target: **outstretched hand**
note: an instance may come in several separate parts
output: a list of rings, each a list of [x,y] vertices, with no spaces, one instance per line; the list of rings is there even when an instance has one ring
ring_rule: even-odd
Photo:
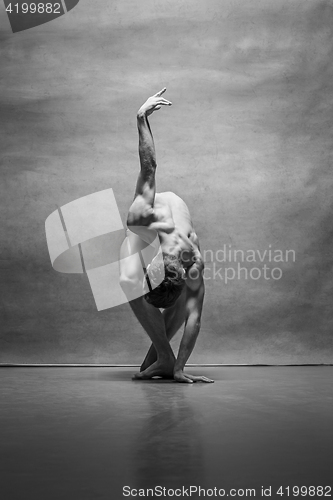
[[[174,373],[174,380],[178,382],[191,384],[195,382],[213,383],[215,381],[214,380],[207,378],[209,377],[201,376],[196,376],[185,373],[183,371],[179,371]]]
[[[138,112],[138,116],[143,115],[149,116],[151,114],[155,111],[160,109],[163,106],[168,106],[172,105],[172,103],[161,96],[165,93],[166,89],[165,86],[163,89],[158,92],[154,95],[148,98],[146,102],[141,106]]]

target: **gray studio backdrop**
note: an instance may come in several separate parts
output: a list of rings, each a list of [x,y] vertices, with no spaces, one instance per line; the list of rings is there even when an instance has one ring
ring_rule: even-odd
[[[145,99],[165,86],[173,107],[162,109],[151,118],[158,159],[157,190],[173,190],[187,201],[206,259],[206,303],[202,321],[202,330],[191,363],[332,363],[332,201],[333,9],[332,2],[288,0],[209,0],[130,0],[82,0],[71,12],[49,23],[13,35],[1,4],[1,209],[1,363],[140,363],[150,342],[132,314],[128,304],[98,312],[86,275],[56,273],[51,266],[44,230],[45,219],[60,205],[112,186],[124,224],[138,172],[136,111]],[[228,250],[238,250],[237,258],[228,259]]]

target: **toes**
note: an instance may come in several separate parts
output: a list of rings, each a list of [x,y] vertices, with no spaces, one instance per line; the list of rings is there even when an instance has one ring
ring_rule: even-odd
[[[152,377],[157,377],[168,378],[169,374],[161,369],[157,367],[153,367],[151,366],[145,370],[135,373],[133,377],[131,377],[135,380],[146,380],[154,378]]]
[[[135,373],[132,378],[132,379],[137,380],[146,380],[152,378],[153,375],[154,377],[154,373],[151,370],[147,369],[146,370],[139,372]]]
[[[134,374],[132,378],[135,380],[144,380],[151,379],[154,377],[160,377],[166,379],[173,379],[173,367],[156,361],[146,368],[145,367],[145,361],[141,366],[140,371]]]

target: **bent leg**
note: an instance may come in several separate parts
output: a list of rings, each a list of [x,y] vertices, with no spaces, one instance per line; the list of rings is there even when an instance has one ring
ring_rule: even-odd
[[[157,376],[165,378],[173,378],[173,373],[175,361],[175,357],[166,335],[165,325],[162,313],[156,308],[147,302],[142,296],[129,303],[135,315],[151,339],[156,355],[155,360],[149,367],[134,375],[134,379],[148,379]]]
[[[186,294],[184,290],[180,296],[172,307],[165,309],[162,314],[165,326],[166,336],[169,342],[170,342],[184,322],[185,320],[185,304]],[[154,363],[157,359],[157,353],[155,348],[153,344],[152,344],[140,368],[141,372],[145,370]]]
[[[154,346],[157,355],[155,364],[145,373],[140,374],[135,378],[150,378],[154,376],[172,376],[175,361],[175,357],[166,335],[164,319],[161,312],[145,300],[143,296],[145,292],[143,287],[144,279],[144,275],[142,265],[138,254],[141,248],[142,240],[134,234],[129,234],[122,245],[120,253],[120,284],[128,300],[130,306],[138,320],[149,336]]]

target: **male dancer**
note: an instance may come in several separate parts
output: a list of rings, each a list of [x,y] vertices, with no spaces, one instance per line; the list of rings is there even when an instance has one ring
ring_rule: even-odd
[[[167,88],[163,89],[143,103],[137,114],[137,123],[139,135],[139,153],[141,168],[137,181],[134,199],[129,211],[127,221],[127,236],[121,248],[120,283],[129,300],[130,305],[137,318],[151,339],[152,344],[141,366],[140,371],[134,375],[134,379],[144,380],[155,377],[172,378],[177,382],[190,383],[198,381],[214,382],[205,376],[194,376],[184,372],[185,365],[193,350],[199,331],[205,290],[203,278],[204,263],[200,252],[198,238],[194,230],[188,207],[182,199],[172,192],[156,193],[155,177],[157,165],[153,137],[147,117],[163,106],[171,106],[171,102],[162,97]],[[163,257],[162,265],[164,278],[162,282],[158,278],[161,274],[161,260],[156,259],[147,267],[146,276],[150,292],[142,294],[143,282],[139,278],[142,267],[140,261],[133,259],[125,259],[154,239],[151,235],[157,232]],[[176,359],[169,342],[184,322],[185,326],[178,354]],[[159,285],[153,288],[154,279]]]

